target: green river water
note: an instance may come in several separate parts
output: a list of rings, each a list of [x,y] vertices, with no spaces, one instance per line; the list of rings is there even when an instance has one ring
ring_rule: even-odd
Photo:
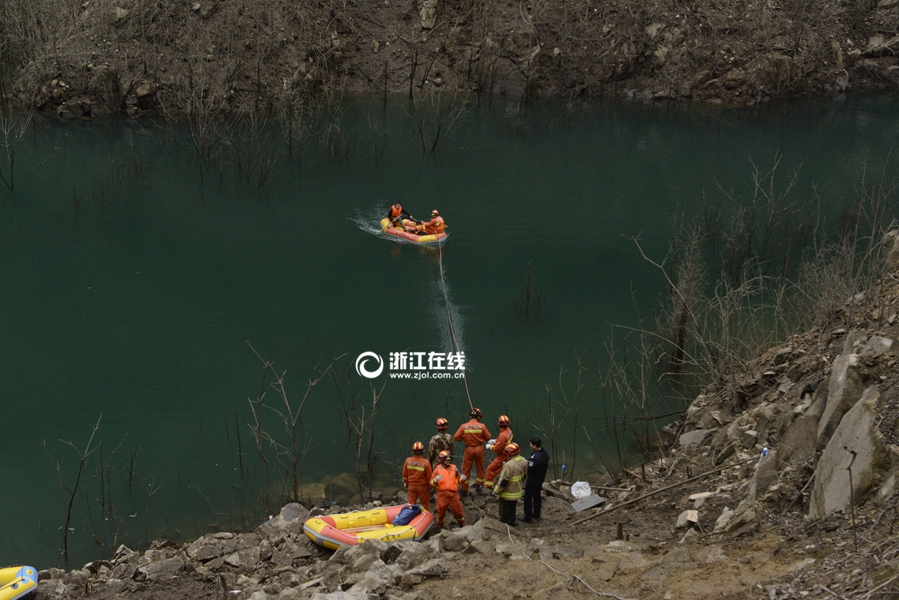
[[[0,564],[56,565],[67,498],[54,464],[71,487],[94,424],[101,419],[82,485],[90,484],[70,525],[69,548],[74,566],[107,553],[94,542],[135,544],[143,537],[193,538],[213,527],[230,528],[258,524],[261,471],[249,424],[263,373],[254,349],[285,371],[288,395],[298,404],[313,367],[338,355],[349,384],[363,384],[353,365],[360,353],[373,351],[387,361],[394,352],[454,352],[447,308],[465,361],[469,391],[493,432],[498,414],[509,414],[519,442],[537,433],[538,408],[546,405],[546,384],[557,384],[560,369],[574,370],[578,352],[594,365],[613,324],[634,325],[651,311],[666,288],[658,271],[642,259],[630,237],[638,235],[647,253],[661,261],[669,244],[671,216],[727,189],[745,193],[754,162],[765,168],[780,154],[782,174],[801,170],[793,195],[806,202],[817,191],[823,207],[836,207],[861,184],[863,170],[882,168],[899,134],[899,102],[871,96],[734,110],[637,105],[507,107],[502,103],[473,108],[457,122],[435,155],[423,155],[414,138],[406,104],[346,103],[341,123],[346,159],[332,160],[309,144],[300,170],[284,159],[261,188],[238,177],[230,166],[205,170],[160,122],[39,123],[17,148],[16,189],[0,188],[0,393],[6,418],[0,445]],[[383,374],[373,381],[384,388],[375,424],[379,471],[395,484],[410,442],[431,438],[434,418],[445,416],[454,430],[470,409],[462,379],[389,379]],[[327,379],[311,392],[302,412],[306,438],[305,483],[355,469],[340,397]],[[379,236],[377,221],[396,200],[420,218],[439,208],[451,234],[441,249],[418,247]],[[529,265],[545,301],[539,320],[521,320],[513,309]],[[581,423],[598,432],[596,392],[584,396]],[[285,442],[272,411],[266,411],[265,428]],[[379,123],[383,154],[375,156],[371,122]],[[582,443],[579,461],[590,464],[592,450]],[[595,435],[600,450],[611,452],[611,440]],[[280,483],[285,467],[272,465],[272,478]]]

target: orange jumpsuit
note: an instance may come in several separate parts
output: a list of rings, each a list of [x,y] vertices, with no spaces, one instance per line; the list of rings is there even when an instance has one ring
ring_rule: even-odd
[[[436,525],[442,528],[444,524],[448,507],[460,526],[465,526],[465,518],[458,490],[460,475],[455,465],[449,465],[439,464],[433,471],[433,476],[431,480],[431,486],[437,488],[436,511]],[[438,475],[442,477],[440,481],[434,481]]]
[[[510,427],[501,428],[492,451],[496,453],[496,456],[487,468],[486,479],[486,485],[488,489],[492,488],[494,484],[494,480],[500,472],[504,463],[508,458],[504,451],[507,444],[511,443],[513,438],[513,434]]]
[[[423,510],[430,511],[430,497],[429,483],[431,478],[432,470],[429,461],[420,455],[414,455],[406,459],[403,468],[402,475],[404,484],[408,490],[408,502],[411,504],[420,504]]]
[[[415,227],[415,231],[418,233],[435,234],[443,232],[445,227],[445,223],[443,218],[439,216],[432,218],[430,221],[420,224]]]
[[[466,480],[462,482],[461,491],[468,492],[472,465],[476,468],[477,477],[476,484],[484,486],[485,484],[484,453],[485,449],[484,444],[492,437],[483,423],[473,418],[466,423],[462,424],[453,436],[455,440],[464,442],[465,448],[462,465],[462,474],[466,476]]]

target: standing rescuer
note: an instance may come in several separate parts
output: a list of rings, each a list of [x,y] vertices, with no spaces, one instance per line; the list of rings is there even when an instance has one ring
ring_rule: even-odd
[[[465,445],[462,467],[462,473],[466,478],[461,487],[461,491],[468,492],[472,466],[474,465],[477,475],[476,484],[479,494],[486,481],[485,477],[484,458],[485,448],[484,443],[491,439],[491,435],[484,424],[480,423],[482,412],[477,408],[471,408],[469,421],[461,425],[453,437],[457,441],[462,441]]]
[[[438,529],[444,527],[447,509],[451,510],[453,516],[460,526],[465,526],[465,519],[458,489],[459,483],[463,477],[452,463],[452,455],[445,450],[439,453],[440,464],[433,470],[430,482],[431,486],[437,489],[436,512],[436,525]]]
[[[505,415],[501,415],[498,419],[497,423],[500,431],[496,439],[493,444],[488,444],[487,449],[493,451],[496,455],[488,467],[486,475],[486,488],[492,489],[495,479],[500,472],[504,463],[508,457],[505,452],[505,446],[513,441],[513,433],[510,427],[510,421],[509,417]]]
[[[447,431],[448,423],[447,419],[441,417],[437,419],[435,423],[438,431],[430,440],[428,450],[428,458],[431,463],[432,467],[436,467],[438,463],[438,459],[440,451],[447,450],[454,458],[455,443],[453,437]]]
[[[504,453],[508,456],[508,460],[503,464],[494,491],[500,498],[499,519],[502,523],[512,526],[516,526],[516,507],[518,499],[522,497],[523,491],[522,484],[527,477],[528,463],[520,454],[519,445],[513,442],[505,446]]]
[[[548,468],[549,456],[546,450],[542,449],[542,442],[539,437],[535,437],[530,440],[530,446],[533,452],[528,463],[527,477],[523,497],[523,506],[524,516],[518,517],[520,521],[529,523],[533,519],[540,520],[542,503],[542,487]]]
[[[424,446],[422,442],[416,441],[412,446],[413,456],[408,457],[403,466],[402,476],[404,485],[408,491],[408,503],[413,504],[419,503],[425,511],[430,511],[429,483],[432,473],[431,463],[423,457]]]

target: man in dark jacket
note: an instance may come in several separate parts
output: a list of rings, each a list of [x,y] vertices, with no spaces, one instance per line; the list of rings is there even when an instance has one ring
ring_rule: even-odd
[[[524,492],[524,516],[520,516],[519,520],[528,523],[535,519],[540,520],[541,516],[542,499],[541,495],[542,487],[548,467],[549,455],[542,447],[542,442],[539,437],[535,437],[530,440],[530,446],[533,452],[528,462],[528,469]]]

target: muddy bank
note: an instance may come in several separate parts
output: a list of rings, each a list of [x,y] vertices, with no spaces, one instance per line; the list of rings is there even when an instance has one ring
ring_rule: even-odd
[[[287,110],[346,92],[422,97],[437,92],[498,94],[517,99],[533,97],[580,98],[682,99],[740,105],[813,94],[838,94],[854,90],[896,90],[899,85],[899,4],[896,0],[801,2],[734,0],[711,3],[565,0],[518,2],[472,0],[439,3],[435,0],[303,3],[206,1],[185,3],[124,0],[61,5],[10,0],[0,7],[0,54],[5,83],[0,93],[16,104],[71,118],[126,112],[160,111],[217,116],[228,112]]]

